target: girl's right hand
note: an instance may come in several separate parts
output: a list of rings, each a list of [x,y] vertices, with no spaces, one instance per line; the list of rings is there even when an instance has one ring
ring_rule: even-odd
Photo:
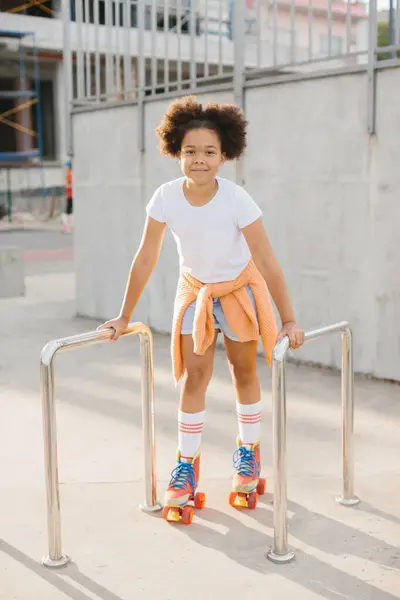
[[[117,318],[107,321],[96,328],[99,330],[102,329],[113,328],[114,332],[110,340],[115,342],[119,337],[123,333],[127,327],[129,323],[129,318],[121,316]]]

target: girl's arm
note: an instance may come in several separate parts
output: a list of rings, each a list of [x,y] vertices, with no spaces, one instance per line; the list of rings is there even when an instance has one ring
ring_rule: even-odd
[[[272,297],[279,313],[282,324],[282,328],[279,334],[278,340],[288,334],[290,341],[290,347],[294,349],[302,345],[304,341],[304,331],[297,327],[294,312],[291,303],[288,290],[283,272],[274,253],[268,238],[261,219],[259,219],[241,230],[245,238],[248,245],[254,261],[258,269],[265,280]]]
[[[148,217],[146,221],[140,245],[131,265],[125,292],[120,312],[118,317],[100,325],[98,329],[107,328],[114,328],[115,333],[111,341],[116,341],[121,333],[124,331],[130,320],[133,312],[154,269],[158,261],[163,241],[166,228],[165,224]]]

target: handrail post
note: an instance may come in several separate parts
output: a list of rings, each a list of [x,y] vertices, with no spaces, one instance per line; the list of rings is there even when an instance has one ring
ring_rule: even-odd
[[[142,368],[142,422],[144,449],[145,501],[140,507],[144,512],[152,512],[160,510],[162,507],[157,501],[156,461],[155,448],[154,392],[154,377],[153,354],[153,346],[152,339],[148,334],[139,334],[140,341]]]
[[[287,492],[286,469],[286,386],[285,367],[286,355],[289,348],[288,336],[276,343],[273,353],[272,376],[273,458],[274,503],[274,544],[267,554],[268,559],[276,563],[286,563],[292,561],[295,557],[294,551],[288,549],[287,522]],[[342,495],[335,500],[344,506],[354,506],[360,501],[354,494],[354,461],[353,446],[354,424],[354,384],[352,332],[347,322],[341,322],[336,324],[307,332],[304,337],[306,341],[321,337],[331,333],[342,332],[342,382],[341,386],[342,396]]]
[[[285,366],[285,356],[277,357],[274,352],[272,371],[273,432],[273,463],[274,499],[274,547],[269,551],[267,556],[272,562],[279,563],[287,563],[294,559],[294,552],[288,549],[287,536],[287,492],[286,469],[286,389]]]
[[[57,436],[56,417],[54,395],[54,365],[53,360],[56,349],[54,348],[48,364],[41,363],[41,382],[42,400],[45,470],[47,514],[48,546],[49,552],[47,556],[43,557],[42,564],[49,567],[59,567],[64,565],[69,561],[69,557],[63,554],[62,550],[60,504],[59,491],[58,464]]]
[[[359,503],[360,500],[354,494],[354,445],[353,441],[354,435],[354,383],[353,360],[353,350],[352,333],[349,327],[342,332],[342,380],[341,384],[342,396],[342,494],[336,498],[337,503],[347,506],[353,506]]]
[[[48,555],[42,558],[42,565],[49,567],[60,567],[66,564],[71,559],[62,552],[61,527],[61,519],[59,489],[56,413],[54,394],[54,360],[56,352],[110,340],[112,329],[102,329],[52,341],[45,345],[42,351],[40,368],[43,423],[47,515],[48,543]],[[142,367],[142,424],[144,444],[144,463],[145,497],[144,504],[139,507],[143,510],[149,512],[160,510],[161,506],[157,501],[154,411],[154,377],[152,336],[149,328],[141,323],[131,323],[121,336],[138,335],[140,340],[141,361]]]

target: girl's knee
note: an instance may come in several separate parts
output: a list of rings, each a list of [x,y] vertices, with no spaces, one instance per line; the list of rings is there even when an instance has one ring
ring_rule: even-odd
[[[192,391],[194,392],[202,389],[206,389],[210,381],[212,373],[212,370],[209,365],[205,364],[199,364],[197,365],[191,365],[187,367],[186,374],[185,386],[188,392]]]
[[[231,371],[234,382],[237,387],[244,388],[253,385],[258,381],[258,377],[257,372],[256,365],[250,364],[239,364],[231,364]]]

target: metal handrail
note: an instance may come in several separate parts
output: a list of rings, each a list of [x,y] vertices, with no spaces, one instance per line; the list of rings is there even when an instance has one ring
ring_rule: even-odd
[[[56,353],[110,340],[113,329],[102,329],[55,340],[46,344],[42,350],[40,367],[43,423],[47,511],[48,545],[49,552],[42,560],[42,564],[48,567],[59,567],[65,565],[70,559],[62,550],[58,468],[57,434],[54,392],[54,360]],[[153,344],[151,331],[147,326],[141,323],[133,323],[129,325],[121,336],[139,335],[142,365],[142,416],[144,443],[144,460],[145,494],[144,504],[139,507],[143,510],[150,512],[156,511],[162,508],[157,501],[154,411],[154,399]]]
[[[71,559],[62,552],[58,467],[57,434],[54,392],[54,360],[56,353],[109,340],[112,334],[112,329],[103,329],[51,341],[44,346],[41,355],[41,390],[42,398],[47,510],[48,542],[49,553],[42,560],[42,564],[48,567],[59,567],[64,565]],[[287,535],[286,439],[286,387],[285,362],[290,340],[286,336],[274,347],[272,368],[273,430],[274,527],[274,545],[267,555],[272,562],[285,563],[294,559],[294,552],[288,548]],[[306,332],[304,340],[308,341],[333,333],[342,332],[342,494],[335,500],[346,506],[356,505],[360,501],[354,494],[354,467],[353,444],[354,418],[353,357],[352,332],[347,322],[343,322]],[[154,399],[153,344],[151,332],[147,326],[141,323],[131,323],[121,336],[139,335],[142,364],[142,411],[144,446],[145,501],[140,508],[145,511],[153,512],[162,509],[161,505],[157,502],[154,415]]]
[[[286,471],[286,388],[285,361],[289,346],[289,341],[286,336],[276,344],[273,354],[272,379],[273,431],[274,529],[274,545],[266,556],[274,563],[287,563],[295,558],[294,552],[288,548],[287,533],[287,494]],[[342,494],[335,500],[341,504],[347,506],[358,504],[359,500],[354,494],[354,458],[353,449],[354,415],[353,354],[352,333],[348,322],[341,322],[333,325],[306,332],[305,341],[313,340],[328,334],[342,332],[342,383],[341,387],[342,401]]]

